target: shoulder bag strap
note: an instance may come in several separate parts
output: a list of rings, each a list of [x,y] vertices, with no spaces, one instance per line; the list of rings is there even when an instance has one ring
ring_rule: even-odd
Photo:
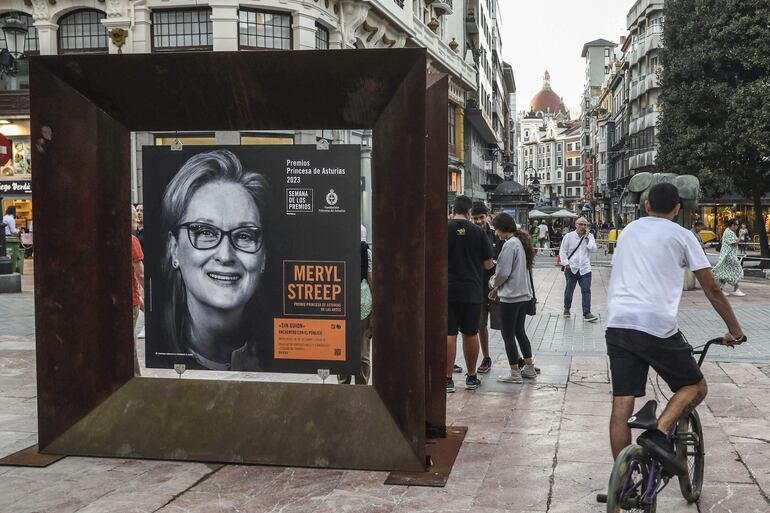
[[[574,250],[572,251],[568,257],[568,260],[572,260],[571,259],[579,248],[583,241],[586,237],[588,235],[584,235],[580,240],[578,244]]]
[[[533,297],[533,300],[536,301],[536,297],[535,293],[533,277],[531,268],[529,268],[529,270],[530,284]]]

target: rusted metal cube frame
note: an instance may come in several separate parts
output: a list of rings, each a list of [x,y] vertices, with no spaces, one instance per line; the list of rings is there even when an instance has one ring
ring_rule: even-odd
[[[431,424],[445,423],[445,399],[434,391],[426,398],[426,369],[440,369],[446,362],[434,361],[426,366],[426,344],[444,344],[445,328],[429,336],[425,329],[446,319],[446,304],[434,295],[445,288],[446,257],[435,262],[444,272],[425,272],[432,255],[425,241],[445,237],[444,215],[439,209],[446,206],[444,182],[426,179],[426,53],[421,49],[280,52],[234,52],[104,56],[95,55],[32,57],[30,66],[36,241],[35,285],[39,444],[42,453],[415,471],[425,469],[426,400],[431,402]],[[373,387],[357,387],[134,377],[133,370],[129,224],[131,131],[178,131],[323,128],[373,129],[374,246],[377,252],[374,293]],[[444,202],[426,208],[429,198]]]

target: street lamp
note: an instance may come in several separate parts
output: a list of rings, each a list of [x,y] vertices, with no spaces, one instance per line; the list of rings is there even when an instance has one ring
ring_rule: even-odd
[[[531,170],[532,172],[530,176],[529,181],[528,190],[532,198],[533,202],[537,203],[541,200],[540,182],[537,175],[537,169],[531,166],[527,166],[524,170],[524,177],[526,182],[527,176],[527,172]]]
[[[7,75],[11,76],[15,76],[18,70],[17,61],[23,57],[26,39],[28,32],[27,24],[14,14],[9,14],[0,24],[0,28],[3,32],[6,44],[6,48],[0,50],[0,79]]]

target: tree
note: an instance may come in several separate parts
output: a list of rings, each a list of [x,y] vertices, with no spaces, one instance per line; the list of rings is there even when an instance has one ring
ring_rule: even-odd
[[[663,171],[695,174],[709,193],[719,195],[727,191],[737,191],[752,198],[762,257],[770,258],[767,232],[761,204],[762,196],[770,190],[770,51],[770,0],[667,0],[665,5],[664,48],[662,52],[661,93],[662,114],[659,121],[659,149],[657,163]],[[765,268],[770,262],[763,261]]]

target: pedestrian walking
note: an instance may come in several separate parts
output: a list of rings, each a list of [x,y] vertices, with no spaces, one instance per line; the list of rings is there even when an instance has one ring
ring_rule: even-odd
[[[746,224],[742,223],[740,228],[738,232],[738,236],[740,252],[745,255],[747,253],[748,245],[750,241],[750,236],[749,231]]]
[[[135,207],[138,217],[138,221],[137,228],[134,234],[138,239],[143,249],[144,237],[143,210],[143,203],[136,203]]]
[[[541,252],[548,248],[549,242],[550,227],[548,225],[544,220],[538,227],[538,251]]]
[[[525,324],[528,308],[533,296],[533,284],[531,278],[531,271],[535,254],[528,234],[519,231],[512,216],[501,212],[494,221],[495,233],[504,243],[497,261],[496,271],[489,283],[491,290],[489,294],[490,299],[498,299],[501,304],[502,334],[510,369],[509,374],[498,377],[498,381],[505,383],[522,383],[524,378],[533,379],[538,376],[533,364],[531,344],[525,330]],[[520,369],[518,348],[524,357],[524,366]]]
[[[564,299],[564,310],[563,315],[568,318],[571,314],[570,310],[576,285],[580,285],[582,302],[583,320],[589,322],[595,322],[598,318],[591,313],[591,291],[592,271],[590,253],[597,251],[597,245],[593,234],[588,231],[589,224],[587,218],[581,217],[576,220],[576,230],[566,235],[561,244],[559,255],[561,263],[564,267],[566,283]]]
[[[742,297],[746,295],[739,287],[739,282],[743,276],[743,271],[741,262],[738,256],[738,237],[737,233],[739,225],[737,219],[730,219],[723,234],[721,244],[721,248],[718,261],[713,270],[714,276],[719,284],[725,295],[733,295],[738,297]],[[732,285],[734,289],[732,293],[723,290],[726,284]]]
[[[489,279],[494,275],[495,269],[493,266],[490,270],[486,270],[485,277],[482,286],[482,298],[479,321],[479,337],[482,356],[482,361],[477,370],[481,374],[488,373],[492,365],[492,361],[489,350],[489,332],[488,327],[491,301],[488,295],[490,291],[489,286]],[[481,229],[489,240],[492,250],[492,256],[495,261],[498,258],[503,242],[497,237],[495,229],[490,226],[489,221],[489,209],[484,203],[475,203],[472,208],[471,213],[472,219],[475,225]]]
[[[371,320],[373,303],[372,299],[373,269],[372,252],[367,242],[367,231],[365,226],[361,224],[361,240],[360,244],[361,260],[360,276],[361,280],[360,319],[360,355],[361,370],[355,377],[355,383],[365,385],[369,382],[371,366],[371,359],[370,355],[371,349],[372,327]],[[351,375],[338,375],[338,384],[351,384]]]
[[[471,390],[478,388],[482,384],[477,375],[476,366],[479,350],[478,325],[483,294],[484,270],[493,268],[491,244],[480,228],[469,220],[472,203],[468,196],[459,196],[454,200],[452,217],[448,223],[448,320],[446,389],[449,394],[456,390],[452,376],[455,358],[458,332],[462,334],[463,351],[467,369],[465,388]]]

